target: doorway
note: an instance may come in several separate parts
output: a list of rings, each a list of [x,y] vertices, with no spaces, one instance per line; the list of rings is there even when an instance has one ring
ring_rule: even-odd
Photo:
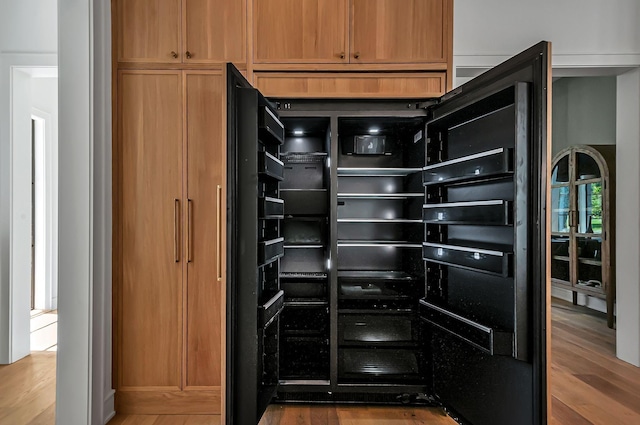
[[[11,74],[11,226],[11,277],[13,320],[12,356],[14,362],[34,351],[54,351],[57,344],[57,267],[58,207],[57,180],[58,148],[57,144],[58,86],[57,67],[13,67]]]

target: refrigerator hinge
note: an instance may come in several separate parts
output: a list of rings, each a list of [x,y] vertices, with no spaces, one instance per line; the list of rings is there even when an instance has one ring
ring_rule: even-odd
[[[418,107],[415,109],[427,109],[430,107],[439,103],[438,100],[430,100],[426,101],[418,102],[416,106]]]

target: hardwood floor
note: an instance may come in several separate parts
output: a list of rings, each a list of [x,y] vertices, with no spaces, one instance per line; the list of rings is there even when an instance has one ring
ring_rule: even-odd
[[[615,356],[615,331],[606,327],[606,317],[602,314],[595,314],[586,308],[573,306],[569,303],[554,300],[552,311],[552,425],[621,425],[640,424],[640,369],[619,360]]]
[[[567,303],[554,300],[552,311],[552,425],[621,425],[640,424],[640,369],[615,359],[615,331],[607,328],[605,314],[595,314],[584,308],[576,308]],[[39,352],[9,366],[0,366],[0,424],[23,425],[54,425],[55,403],[55,352]],[[455,424],[438,410],[415,408],[340,406],[275,405],[270,407],[260,425],[411,425],[425,424],[434,425]],[[117,415],[108,425],[220,425],[220,417],[199,415],[187,416]]]
[[[52,425],[55,421],[55,394],[56,352],[34,352],[29,356],[11,365],[5,366],[0,366],[0,424],[23,425]]]

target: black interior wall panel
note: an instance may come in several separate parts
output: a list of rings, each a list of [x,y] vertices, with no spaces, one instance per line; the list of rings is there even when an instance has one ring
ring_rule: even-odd
[[[514,317],[513,292],[513,283],[512,279],[462,269],[454,267],[449,267],[448,272],[447,297],[447,309],[457,313],[462,316],[477,322],[485,326],[506,330],[512,330]]]
[[[482,226],[460,225],[448,225],[447,232],[448,240],[467,241],[472,240],[477,243],[478,248],[483,244],[493,244],[507,246],[513,246],[514,232],[513,227],[509,226]]]
[[[462,184],[449,186],[445,189],[447,202],[456,202],[500,199],[510,201],[514,200],[514,186],[513,179],[510,177],[505,179],[492,180],[476,183]]]
[[[520,425],[516,418],[531,417],[532,400],[532,365],[506,356],[490,356],[452,336],[447,335],[435,330],[431,348],[438,361],[434,363],[434,391],[441,400],[446,400],[447,405],[456,407],[456,414],[464,418],[466,424],[516,425]]]
[[[338,233],[338,239],[341,240],[406,240],[404,227],[409,225],[402,223],[337,223]],[[414,225],[420,234],[422,229],[420,224]]]

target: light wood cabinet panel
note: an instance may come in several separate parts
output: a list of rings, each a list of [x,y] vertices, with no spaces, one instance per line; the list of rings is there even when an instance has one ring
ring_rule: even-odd
[[[445,73],[433,73],[403,73],[396,75],[389,73],[346,73],[342,74],[324,73],[254,73],[254,84],[266,97],[315,98],[424,98],[439,97],[445,93]]]
[[[446,33],[448,22],[446,0],[351,0],[351,17],[350,36],[351,62],[366,63],[388,62],[393,63],[447,62],[447,46]]]
[[[183,0],[184,32],[183,61],[187,63],[218,63],[225,62],[246,63],[246,0]]]
[[[187,286],[186,387],[220,386],[222,374],[221,365],[222,358],[221,347],[222,336],[221,321],[222,300],[221,296],[222,274],[223,257],[220,248],[224,246],[221,233],[226,222],[223,212],[226,153],[226,141],[224,137],[223,103],[226,85],[222,74],[190,74],[186,75],[186,102],[188,166],[187,171],[188,200],[187,213],[188,232],[187,239]]]
[[[179,202],[182,198],[182,85],[180,72],[130,72],[119,73],[118,90],[118,145],[120,173],[116,206],[120,225],[117,230],[121,251],[121,274],[119,278],[118,367],[119,387],[148,387],[181,388],[182,262],[177,261],[183,256],[179,241],[181,231]]]
[[[253,0],[253,25],[254,63],[348,63],[347,41],[348,25],[348,0]]]
[[[181,39],[180,35],[181,21],[181,0],[119,0],[115,6],[118,25],[114,28],[117,32],[118,61],[144,62],[180,62]]]

